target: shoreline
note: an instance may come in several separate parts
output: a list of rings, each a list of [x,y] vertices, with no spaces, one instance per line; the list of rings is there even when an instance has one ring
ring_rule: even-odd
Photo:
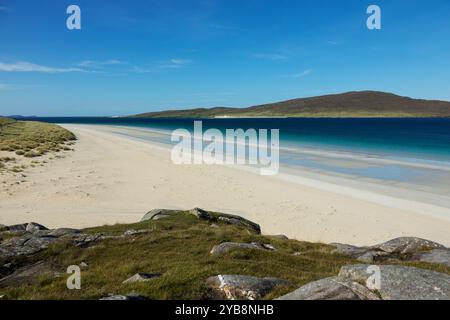
[[[283,234],[299,240],[319,242],[342,242],[357,245],[370,245],[401,236],[417,236],[450,245],[450,218],[435,214],[430,204],[419,208],[415,202],[411,208],[393,198],[388,202],[382,195],[371,194],[372,199],[363,199],[352,191],[331,184],[324,189],[324,182],[304,177],[300,184],[285,176],[281,179],[264,177],[245,170],[221,166],[178,166],[171,163],[167,148],[152,142],[145,142],[109,132],[114,126],[74,125],[61,125],[77,135],[79,139],[75,146],[75,152],[68,154],[66,158],[49,163],[47,168],[27,171],[27,183],[15,187],[11,196],[0,193],[1,224],[11,224],[33,221],[56,227],[89,227],[106,224],[137,222],[148,211],[155,208],[186,209],[197,207],[240,215],[260,224],[264,234]],[[420,214],[416,211],[428,211]]]

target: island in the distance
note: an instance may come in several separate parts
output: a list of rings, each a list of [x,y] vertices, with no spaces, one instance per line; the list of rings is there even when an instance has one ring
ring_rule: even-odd
[[[427,117],[446,118],[450,117],[450,102],[435,100],[414,99],[389,93],[374,91],[358,91],[345,93],[295,99],[274,103],[242,108],[217,107],[211,108],[198,108],[182,110],[170,110],[133,115],[128,117],[147,118],[217,118],[262,117],[315,117],[354,118],[359,117],[376,118],[389,117],[393,118],[412,117]]]

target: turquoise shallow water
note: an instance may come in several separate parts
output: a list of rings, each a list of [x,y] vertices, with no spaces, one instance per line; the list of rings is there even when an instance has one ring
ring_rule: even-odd
[[[450,193],[450,135],[450,119],[256,119],[203,119],[203,129],[216,128],[223,132],[227,129],[247,128],[262,129],[280,129],[280,161],[282,166],[299,167],[330,174],[349,175],[371,179],[377,179],[386,181],[411,183],[438,190],[440,194]],[[129,119],[107,118],[32,118],[35,120],[59,123],[114,125],[146,130],[127,131],[127,134],[140,139],[156,141],[162,143],[171,143],[169,134],[173,129],[182,128],[192,131],[194,119]],[[149,134],[150,130],[160,134]]]

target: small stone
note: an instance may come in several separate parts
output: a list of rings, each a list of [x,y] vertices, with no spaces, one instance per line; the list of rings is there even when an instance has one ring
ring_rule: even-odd
[[[269,244],[262,244],[263,247],[268,250],[276,251],[276,249],[273,245]]]
[[[158,278],[162,276],[162,274],[152,274],[142,273],[138,273],[136,274],[124,281],[123,280],[123,284],[131,283],[136,282],[143,282]]]
[[[146,230],[137,230],[132,229],[125,231],[123,235],[126,236],[140,235],[141,234],[147,233],[150,231]]]
[[[262,246],[258,244],[254,243],[241,243],[229,242],[225,242],[218,245],[214,246],[210,252],[210,254],[215,255],[222,254],[234,249],[238,248],[239,249],[251,249],[262,250],[266,249]]]
[[[139,300],[145,300],[147,299],[143,296],[137,295],[114,295],[106,297],[99,299],[100,300],[105,300],[118,301],[122,301]]]

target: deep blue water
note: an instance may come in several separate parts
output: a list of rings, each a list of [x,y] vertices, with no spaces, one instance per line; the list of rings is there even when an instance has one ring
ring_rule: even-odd
[[[240,128],[245,129],[251,128],[260,129],[280,129],[280,147],[306,147],[319,148],[323,150],[358,152],[385,156],[391,158],[414,158],[420,160],[450,161],[450,119],[430,119],[426,118],[412,119],[316,119],[304,118],[270,119],[202,119],[204,129],[215,128],[223,130]],[[168,130],[184,128],[192,131],[194,119],[142,119],[82,117],[60,118],[40,118],[29,118],[27,119],[55,123],[95,124],[128,126]]]

